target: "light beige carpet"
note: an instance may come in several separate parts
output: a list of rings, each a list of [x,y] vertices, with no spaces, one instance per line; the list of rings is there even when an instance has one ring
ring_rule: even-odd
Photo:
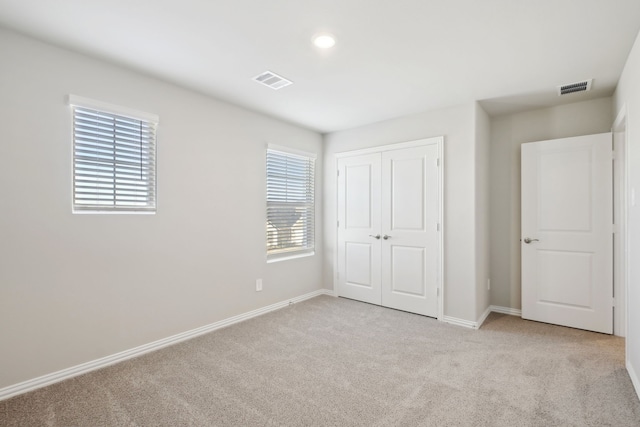
[[[323,296],[238,324],[168,348],[8,400],[0,402],[0,426],[434,426],[640,426],[640,404],[624,367],[624,340],[615,337],[522,320],[515,317],[491,314],[481,329],[476,331],[440,323],[432,319],[343,299]]]

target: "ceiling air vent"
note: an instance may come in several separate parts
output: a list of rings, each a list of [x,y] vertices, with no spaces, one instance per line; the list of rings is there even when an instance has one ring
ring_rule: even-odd
[[[557,86],[557,91],[559,96],[568,94],[573,93],[587,91],[591,90],[593,79],[589,79],[584,81],[568,84]]]
[[[270,71],[266,71],[253,78],[253,80],[271,88],[277,90],[292,84],[293,82],[282,77]]]

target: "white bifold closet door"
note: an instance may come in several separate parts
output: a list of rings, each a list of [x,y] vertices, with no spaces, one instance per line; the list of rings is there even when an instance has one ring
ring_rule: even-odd
[[[438,316],[439,290],[440,282],[439,267],[441,260],[439,220],[440,216],[439,147],[436,143],[422,146],[384,151],[377,153],[339,158],[338,164],[338,295],[370,303],[434,317]]]
[[[381,304],[381,155],[378,153],[362,156],[339,159],[338,194],[338,295],[374,304]]]

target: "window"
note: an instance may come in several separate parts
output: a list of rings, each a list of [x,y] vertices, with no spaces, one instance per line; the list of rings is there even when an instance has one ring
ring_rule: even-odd
[[[273,260],[314,253],[314,218],[315,214],[314,195],[314,173],[315,155],[270,145],[267,150],[266,170],[267,174],[267,221],[266,225],[267,243],[267,260]]]
[[[69,99],[73,112],[73,212],[143,212],[154,213],[156,209],[156,127],[159,119],[155,116],[70,95]]]

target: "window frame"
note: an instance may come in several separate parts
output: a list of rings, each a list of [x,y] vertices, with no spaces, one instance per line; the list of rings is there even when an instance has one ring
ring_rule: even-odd
[[[268,144],[265,155],[266,201],[265,235],[266,239],[265,246],[267,263],[282,261],[315,255],[316,204],[315,199],[316,164],[317,154],[273,144]],[[303,208],[310,217],[311,224],[302,225],[300,228],[311,234],[306,234],[304,238],[306,242],[305,246],[297,248],[293,247],[288,247],[277,249],[270,249],[270,216],[269,209],[274,205],[278,205],[286,204],[286,202],[275,203],[269,201],[270,191],[270,152],[283,157],[288,157],[294,160],[302,160],[307,163],[307,168],[311,170],[304,171],[306,175],[304,181],[307,187],[305,202],[290,203]]]
[[[71,167],[72,177],[72,195],[71,202],[73,214],[155,214],[157,210],[157,128],[159,124],[159,119],[157,115],[74,95],[68,95],[67,103],[71,108],[71,139],[72,163]],[[140,165],[141,175],[143,169],[142,165],[143,159],[146,164],[145,168],[148,172],[148,177],[141,181],[147,184],[147,191],[146,196],[151,199],[144,205],[135,205],[135,203],[116,205],[114,196],[114,204],[79,204],[77,196],[77,176],[78,168],[76,128],[77,109],[113,116],[117,119],[139,121],[150,129],[151,136],[140,142],[140,149],[145,148],[146,154],[140,158],[141,166]],[[115,151],[115,146],[122,143],[122,139],[114,136],[112,141],[107,140],[107,144],[112,142]],[[118,165],[123,166],[122,161],[118,162],[114,158],[113,163],[114,170]],[[112,193],[116,194],[118,190],[114,188]]]

